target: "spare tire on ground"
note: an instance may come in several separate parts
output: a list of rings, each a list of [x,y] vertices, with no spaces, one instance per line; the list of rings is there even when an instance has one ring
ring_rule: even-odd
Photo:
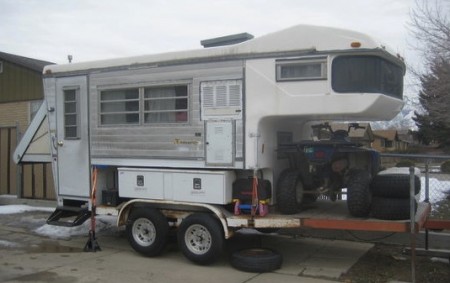
[[[371,188],[373,196],[388,198],[409,198],[410,192],[410,175],[404,174],[379,174],[374,177],[371,184]],[[421,185],[420,177],[416,175],[414,177],[414,194],[416,195],[420,193]]]
[[[282,255],[278,252],[274,250],[266,248],[249,248],[234,252],[231,257],[231,265],[235,268],[242,271],[258,273],[269,272],[281,268],[282,262]]]
[[[373,197],[372,202],[371,213],[372,217],[384,220],[406,220],[410,218],[410,198],[391,198],[377,197]],[[415,213],[417,210],[417,201],[413,200],[415,205],[414,209]]]

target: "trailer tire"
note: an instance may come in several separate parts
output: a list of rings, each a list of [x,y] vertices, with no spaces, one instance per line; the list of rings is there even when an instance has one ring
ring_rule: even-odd
[[[166,244],[169,227],[168,222],[164,215],[158,210],[151,208],[136,208],[131,211],[128,223],[126,226],[126,231],[128,240],[133,249],[142,254],[151,257],[159,255],[163,250]]]
[[[263,248],[250,248],[248,249],[241,250],[233,253],[230,261],[232,266],[237,269],[242,271],[258,273],[269,272],[281,268],[282,262],[282,255],[276,251],[271,249]]]
[[[349,178],[347,182],[347,206],[349,211],[352,216],[359,217],[365,217],[369,215],[371,207],[371,201],[372,197],[370,189],[370,176],[368,172],[364,170],[357,169],[353,169],[349,174]]]
[[[300,211],[301,205],[304,200],[304,188],[299,171],[291,169],[288,169],[282,172],[278,180],[277,191],[276,195],[277,201],[278,210],[283,214],[294,214]]]
[[[375,218],[385,220],[405,220],[410,218],[410,198],[393,198],[373,197],[371,212],[371,215]],[[415,205],[414,210],[417,211],[417,201],[414,202]]]
[[[179,246],[184,256],[193,262],[202,265],[208,265],[214,263],[220,256],[224,248],[224,235],[222,226],[217,219],[211,215],[204,213],[197,213],[189,216],[182,221],[178,229],[178,234],[177,234]]]
[[[400,174],[389,174],[383,175],[377,175],[373,178],[371,186],[373,195],[378,197],[393,198],[409,198],[410,192],[410,175]],[[414,180],[414,191],[415,195],[419,194],[421,187],[421,182],[419,176],[415,175]]]

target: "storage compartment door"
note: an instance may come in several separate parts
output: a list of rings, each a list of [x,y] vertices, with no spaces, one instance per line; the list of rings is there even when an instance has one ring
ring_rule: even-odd
[[[206,121],[206,161],[207,165],[218,166],[229,166],[233,165],[234,160],[233,156],[234,156],[234,122],[232,121]]]

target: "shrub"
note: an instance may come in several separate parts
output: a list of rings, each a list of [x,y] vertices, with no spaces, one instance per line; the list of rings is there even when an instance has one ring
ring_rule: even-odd
[[[396,167],[415,167],[415,163],[414,161],[405,159],[406,160],[402,160],[398,162],[395,166]]]
[[[450,173],[450,160],[448,160],[444,162],[441,165],[441,172],[446,173]]]

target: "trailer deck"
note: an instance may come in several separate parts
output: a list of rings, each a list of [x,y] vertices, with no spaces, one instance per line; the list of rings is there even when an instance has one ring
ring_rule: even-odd
[[[372,218],[359,218],[351,216],[348,211],[345,201],[338,201],[334,202],[328,201],[317,201],[300,213],[291,215],[282,215],[274,213],[270,213],[263,217],[256,216],[253,221],[248,219],[248,215],[244,215],[234,216],[236,215],[227,216],[228,225],[232,227],[247,227],[252,226],[256,228],[308,228],[349,230],[372,231],[395,232],[410,232],[410,220],[383,220]],[[423,228],[431,209],[431,204],[422,202],[418,204],[414,226],[416,231],[418,231]]]
[[[411,232],[410,220],[383,220],[372,218],[360,218],[351,216],[348,211],[346,201],[340,201],[332,202],[328,200],[319,200],[307,206],[301,213],[290,215],[284,215],[271,211],[267,216],[255,216],[252,220],[249,214],[235,215],[224,209],[221,211],[229,228],[306,228],[325,229],[348,230],[370,231],[391,232]],[[426,227],[427,218],[431,210],[431,204],[424,202],[419,202],[414,225],[416,232]],[[97,214],[117,215],[121,207],[97,206]]]

